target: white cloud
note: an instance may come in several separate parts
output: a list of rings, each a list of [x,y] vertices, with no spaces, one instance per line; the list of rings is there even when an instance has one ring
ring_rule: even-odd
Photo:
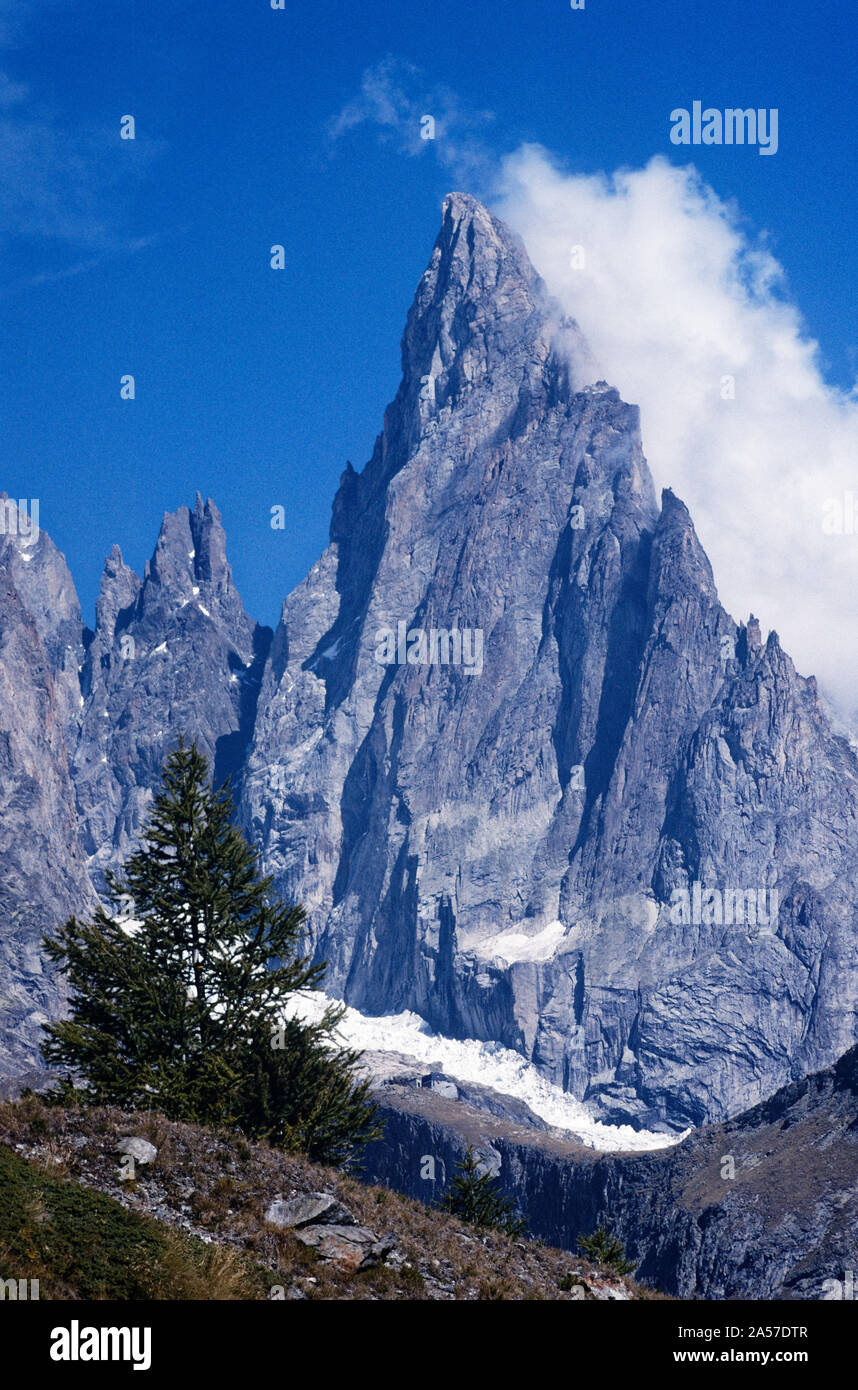
[[[802,674],[814,674],[843,711],[855,711],[858,699],[858,535],[826,535],[822,529],[824,501],[858,489],[858,400],[827,385],[799,311],[785,296],[783,273],[761,239],[752,239],[735,209],[722,202],[694,171],[655,158],[644,168],[596,178],[566,174],[538,147],[524,147],[503,162],[491,205],[522,236],[536,267],[566,310],[576,316],[604,376],[627,400],[640,404],[644,445],[657,486],[670,486],[687,503],[713,567],[722,601],[737,619],[753,611],[765,629],[774,627]],[[735,399],[722,399],[722,378],[735,377]],[[572,268],[570,253],[571,246],[583,247],[584,268]]]

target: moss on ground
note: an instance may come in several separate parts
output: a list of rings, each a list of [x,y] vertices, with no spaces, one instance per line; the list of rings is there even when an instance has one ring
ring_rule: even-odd
[[[38,1279],[40,1298],[115,1300],[213,1299],[265,1299],[273,1278],[229,1248],[209,1245],[124,1208],[112,1198],[52,1174],[40,1165],[29,1161],[0,1146],[0,1279]]]

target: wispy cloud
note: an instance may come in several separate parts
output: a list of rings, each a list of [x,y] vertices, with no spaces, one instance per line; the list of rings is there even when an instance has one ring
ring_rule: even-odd
[[[91,125],[68,127],[59,116],[30,101],[24,88],[20,87],[14,101],[3,104],[3,95],[16,85],[0,76],[0,250],[11,260],[10,249],[30,243],[45,262],[44,272],[32,277],[30,283],[43,283],[94,267],[102,257],[132,250],[141,239],[126,226],[130,192],[160,152],[158,143],[119,142],[119,121],[113,129]],[[77,258],[68,265],[69,255]]]
[[[133,256],[157,244],[173,233],[164,232],[142,237],[136,237],[97,254],[53,270],[47,270],[23,277],[0,287],[0,298],[42,285],[74,278],[95,269],[106,262],[126,256]]]
[[[0,49],[15,50],[25,49],[35,33],[50,28],[58,15],[65,11],[77,12],[81,7],[81,0],[0,0]]]
[[[329,123],[328,134],[332,144],[361,126],[368,126],[381,141],[392,143],[399,152],[411,157],[423,156],[430,148],[444,165],[464,180],[479,177],[494,160],[489,148],[483,144],[482,135],[494,122],[494,112],[469,108],[449,87],[429,81],[419,67],[390,56],[363,72],[359,91]],[[430,128],[424,124],[427,117],[434,123]],[[431,138],[425,138],[429,128],[432,132]]]
[[[18,283],[37,283],[81,273],[97,264],[101,256],[129,249],[133,239],[123,222],[130,190],[162,148],[155,141],[120,141],[118,116],[114,126],[81,121],[77,112],[67,113],[41,98],[33,84],[18,79],[10,68],[19,65],[27,46],[28,30],[47,18],[52,8],[66,7],[67,0],[51,0],[37,6],[24,0],[0,0],[0,49],[6,50],[0,76],[0,248],[9,262],[13,250],[33,243],[49,263],[43,271]],[[71,264],[57,264],[70,256],[77,257]]]
[[[26,84],[13,81],[6,72],[0,71],[0,109],[8,109],[25,100],[29,90]]]

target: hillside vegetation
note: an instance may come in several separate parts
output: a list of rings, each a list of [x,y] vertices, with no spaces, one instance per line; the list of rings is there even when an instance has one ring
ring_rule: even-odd
[[[299,1299],[576,1300],[653,1297],[627,1280],[562,1251],[494,1231],[484,1232],[382,1187],[363,1185],[357,1178],[229,1133],[116,1110],[49,1107],[32,1095],[0,1106],[0,1279],[39,1279],[41,1299]],[[118,1148],[129,1137],[149,1142],[157,1150],[151,1161],[130,1163]]]

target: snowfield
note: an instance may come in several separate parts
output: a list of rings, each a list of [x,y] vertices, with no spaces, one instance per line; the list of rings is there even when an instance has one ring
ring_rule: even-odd
[[[509,965],[521,962],[538,962],[550,960],[559,950],[567,935],[567,928],[561,921],[554,921],[535,934],[528,934],[512,928],[495,936],[471,939],[463,935],[460,945],[461,952],[469,952],[485,960],[499,959]]]
[[[672,1147],[690,1132],[675,1136],[600,1123],[590,1116],[585,1105],[546,1080],[524,1057],[498,1043],[473,1040],[451,1040],[434,1033],[423,1019],[411,1012],[372,1018],[347,1007],[338,1033],[343,1045],[359,1050],[398,1053],[461,1081],[480,1084],[525,1102],[533,1112],[549,1124],[563,1130],[587,1147],[607,1152],[636,1150],[641,1151]],[[317,990],[292,997],[286,1017],[299,1016],[307,1021],[316,1021],[332,1000]]]

